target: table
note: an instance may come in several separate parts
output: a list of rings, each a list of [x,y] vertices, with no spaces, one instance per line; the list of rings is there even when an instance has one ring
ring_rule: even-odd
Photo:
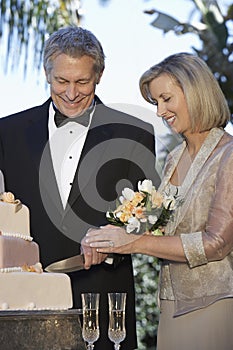
[[[73,310],[59,311],[0,311],[0,350],[86,350],[85,342],[82,339],[80,319],[78,314],[78,310],[72,309]]]

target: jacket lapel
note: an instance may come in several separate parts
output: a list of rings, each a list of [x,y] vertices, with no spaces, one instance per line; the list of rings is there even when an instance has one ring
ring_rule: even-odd
[[[179,196],[182,200],[182,204],[177,207],[175,214],[174,219],[169,222],[166,228],[166,233],[173,236],[178,225],[182,220],[185,215],[188,208],[188,202],[189,198],[188,194],[192,186],[200,171],[203,167],[205,163],[217,145],[224,134],[224,130],[217,128],[213,128],[210,132],[194,160],[185,178],[183,183],[180,187]],[[184,143],[180,146],[180,150],[174,155],[173,164],[168,170],[167,174],[161,184],[159,190],[162,191],[166,191],[166,188],[182,154],[183,154],[184,150],[186,147],[186,142],[182,142]]]
[[[51,155],[48,140],[48,123],[49,107],[51,100],[50,98],[46,103],[36,109],[33,117],[29,120],[28,127],[26,132],[26,136],[28,145],[28,149],[31,154],[32,160],[32,164],[34,163],[36,168],[39,173],[39,183],[41,196],[43,201],[44,205],[49,207],[48,200],[55,204],[56,208],[61,212],[63,211],[61,200],[58,188],[52,163]]]
[[[92,120],[83,149],[81,155],[79,163],[76,171],[73,183],[68,200],[68,202],[65,213],[70,210],[74,203],[83,192],[86,187],[90,181],[95,181],[96,172],[99,168],[101,161],[101,159],[106,151],[104,141],[111,139],[114,131],[112,126],[111,126],[106,118],[107,117],[106,112],[107,110],[103,104],[95,109]]]
[[[32,164],[33,162],[38,170],[39,170],[41,156],[46,145],[48,141],[48,112],[46,104],[45,104],[40,107],[34,111],[33,116],[28,122],[28,126],[26,130],[26,138],[28,145],[28,149],[31,154],[32,160]]]

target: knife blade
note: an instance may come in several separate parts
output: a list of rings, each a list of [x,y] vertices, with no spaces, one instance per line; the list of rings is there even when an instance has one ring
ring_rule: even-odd
[[[85,255],[81,254],[63,260],[57,261],[49,265],[45,268],[45,271],[49,272],[60,273],[64,273],[78,271],[84,269],[84,256]]]

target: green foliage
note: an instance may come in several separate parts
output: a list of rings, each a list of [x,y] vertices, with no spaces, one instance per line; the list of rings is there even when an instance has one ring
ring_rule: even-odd
[[[9,57],[13,68],[17,65],[22,54],[24,51],[24,69],[26,72],[29,49],[34,53],[33,59],[36,67],[39,69],[42,61],[42,53],[46,36],[61,27],[67,25],[78,24],[80,18],[78,10],[79,1],[69,0],[50,1],[48,0],[39,1],[25,0],[1,0],[0,5],[0,39],[7,33],[7,51],[5,63],[5,71],[9,64]],[[30,45],[34,46],[32,51]]]
[[[24,53],[24,60],[25,74],[27,69],[28,53],[33,51],[35,67],[40,68],[42,60],[42,54],[46,36],[61,27],[67,25],[79,25],[81,17],[81,0],[58,0],[54,1],[50,0],[35,1],[29,0],[1,0],[0,5],[0,41],[6,32],[7,42],[7,53],[5,61],[5,71],[11,63],[11,67],[17,67],[20,58]],[[232,58],[233,54],[233,36],[229,29],[232,25],[233,15],[233,5],[231,4],[226,10],[225,16],[220,9],[217,0],[190,0],[194,6],[194,10],[191,14],[198,13],[200,16],[200,21],[198,25],[194,25],[188,22],[180,21],[170,15],[162,13],[155,9],[144,11],[148,14],[157,16],[150,24],[166,33],[173,30],[176,35],[183,35],[190,33],[198,36],[203,45],[201,49],[192,48],[208,65],[211,69],[219,83],[225,95],[230,108],[233,121],[233,62]],[[104,5],[112,0],[99,0],[100,4]]]
[[[6,69],[11,61],[16,68],[23,51],[24,53],[25,72],[27,67],[27,58],[31,42],[33,47],[35,67],[40,68],[42,60],[42,53],[46,36],[61,27],[67,25],[78,25],[80,21],[80,0],[60,0],[54,1],[44,0],[40,1],[36,0],[0,0],[0,41],[6,31],[7,43],[7,52],[5,64]],[[178,35],[183,35],[190,33],[197,35],[202,43],[202,49],[192,48],[208,64],[218,81],[226,97],[233,117],[233,37],[228,28],[232,25],[233,15],[233,4],[228,7],[225,15],[220,11],[217,0],[189,0],[193,2],[195,12],[200,14],[200,26],[195,26],[190,23],[181,22],[170,15],[165,14],[154,9],[144,12],[150,15],[156,15],[151,24],[158,29],[162,30],[165,34],[171,31]],[[139,350],[156,350],[156,338],[159,315],[159,311],[157,302],[158,276],[160,267],[157,258],[141,255],[133,255],[136,295],[137,326],[139,345]],[[111,0],[99,0],[103,5]]]
[[[141,350],[156,350],[156,338],[159,316],[159,310],[157,300],[158,282],[158,278],[160,267],[159,263],[157,259],[153,257],[143,255],[135,254],[133,257],[134,275],[135,279],[136,301],[137,328],[138,340],[138,348]]]
[[[196,54],[203,59],[211,69],[224,93],[231,111],[232,119],[233,120],[233,48],[232,42],[233,40],[233,36],[229,29],[232,25],[233,15],[233,5],[230,5],[226,10],[226,15],[223,14],[216,0],[191,0],[194,5],[194,12],[199,14],[200,18],[200,22],[194,26],[190,23],[181,22],[174,18],[155,9],[144,11],[150,15],[156,15],[156,17],[151,23],[151,25],[161,30],[166,34],[167,32],[172,31],[178,35],[182,35],[190,33],[197,35],[202,43],[202,49],[193,48]]]

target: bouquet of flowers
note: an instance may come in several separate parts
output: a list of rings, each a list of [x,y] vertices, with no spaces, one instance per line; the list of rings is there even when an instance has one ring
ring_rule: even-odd
[[[151,180],[146,179],[143,181],[138,181],[138,191],[136,192],[129,188],[125,188],[122,192],[122,196],[119,196],[117,208],[113,211],[109,211],[105,214],[108,220],[111,224],[118,226],[126,226],[127,234],[136,231],[136,233],[149,232],[155,235],[163,235],[163,228],[168,222],[176,206],[176,198],[173,196],[158,192],[153,185]]]

